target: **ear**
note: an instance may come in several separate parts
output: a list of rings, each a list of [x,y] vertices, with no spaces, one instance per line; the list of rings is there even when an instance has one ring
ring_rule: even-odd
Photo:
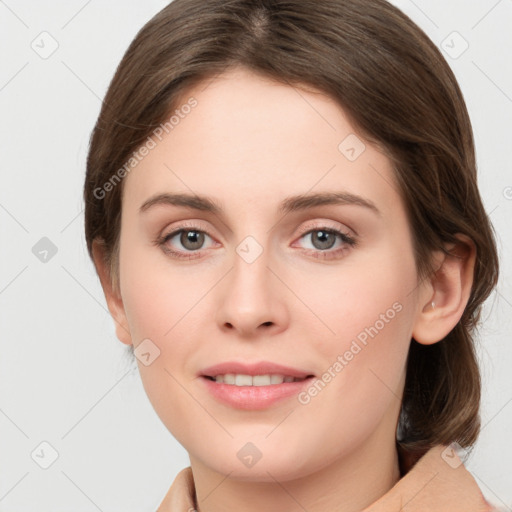
[[[109,311],[115,323],[116,335],[120,341],[128,345],[132,345],[132,340],[120,292],[119,290],[115,290],[112,284],[110,272],[105,257],[105,247],[100,241],[94,240],[92,248],[94,264],[96,268],[106,300]]]
[[[414,325],[412,336],[417,342],[426,345],[433,344],[443,339],[454,328],[461,318],[470,296],[473,280],[473,276],[476,257],[476,249],[473,241],[465,235],[457,234],[456,236],[459,242],[445,247],[449,252],[449,256],[442,252],[436,253],[436,271],[422,283],[419,295],[420,301],[418,305],[419,310]]]

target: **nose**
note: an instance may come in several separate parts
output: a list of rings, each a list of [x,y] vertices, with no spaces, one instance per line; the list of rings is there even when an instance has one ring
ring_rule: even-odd
[[[281,280],[276,277],[277,272],[269,257],[269,253],[266,249],[253,260],[242,250],[234,253],[233,266],[226,276],[217,296],[220,306],[217,312],[217,321],[220,328],[225,331],[234,330],[242,337],[257,337],[261,333],[266,336],[280,332],[287,328],[288,318],[288,310],[286,306],[286,292]],[[250,250],[254,250],[253,246]]]

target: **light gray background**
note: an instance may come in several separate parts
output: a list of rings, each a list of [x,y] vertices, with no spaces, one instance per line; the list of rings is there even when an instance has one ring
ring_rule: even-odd
[[[124,347],[116,338],[99,283],[84,247],[82,190],[88,141],[106,89],[118,63],[139,28],[167,3],[163,1],[73,0],[47,2],[0,0],[0,170],[1,176],[0,199],[1,264],[0,269],[0,511],[155,511],[178,471],[189,464],[187,453],[171,436],[155,414],[145,394],[136,369],[124,357]],[[461,85],[473,123],[477,147],[480,187],[487,211],[497,231],[502,267],[500,285],[487,303],[480,338],[480,353],[484,378],[483,431],[467,466],[488,498],[512,511],[512,345],[511,228],[512,207],[511,136],[512,106],[512,0],[394,0],[396,4],[418,23],[444,52]],[[45,236],[58,248],[42,263],[31,250]],[[48,442],[59,456],[47,470],[39,466],[51,463],[52,449],[40,443]],[[51,56],[40,54],[51,51],[53,43],[59,46]],[[470,47],[460,56],[466,40]]]

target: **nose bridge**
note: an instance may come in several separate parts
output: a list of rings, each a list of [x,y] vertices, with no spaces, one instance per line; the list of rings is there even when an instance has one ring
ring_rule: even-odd
[[[251,309],[255,306],[255,301],[265,299],[269,300],[269,276],[271,273],[268,268],[271,254],[269,248],[269,243],[266,236],[262,241],[263,235],[258,235],[258,237],[262,242],[252,235],[247,236],[236,246],[233,261],[234,268],[232,273],[230,287],[232,293],[238,296],[238,300],[241,305],[246,301],[248,306],[252,303]]]
[[[267,285],[266,281],[258,283],[258,280],[267,278],[270,271],[266,268],[270,263],[271,252],[270,249],[273,232],[269,230],[257,203],[251,202],[240,208],[241,214],[238,219],[240,228],[237,228],[236,235],[240,241],[234,246],[233,264],[234,266],[232,279],[241,280],[251,286],[256,285]]]
[[[221,326],[228,324],[243,333],[249,333],[262,324],[269,325],[269,322],[276,324],[281,323],[280,315],[284,310],[281,303],[282,295],[277,292],[273,274],[270,270],[272,257],[269,237],[262,228],[257,235],[246,235],[235,248],[232,269],[222,290],[218,320]]]

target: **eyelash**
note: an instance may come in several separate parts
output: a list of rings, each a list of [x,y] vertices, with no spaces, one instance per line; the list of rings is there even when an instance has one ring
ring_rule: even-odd
[[[170,233],[165,235],[159,236],[153,243],[161,248],[165,253],[174,258],[179,259],[190,260],[200,258],[200,254],[197,255],[200,250],[192,251],[187,251],[189,254],[183,254],[183,252],[170,249],[167,245],[168,241],[180,233],[190,231],[205,234],[213,239],[213,237],[206,231],[201,229],[194,225],[181,225]],[[300,239],[315,232],[321,231],[335,235],[345,244],[351,248],[356,246],[358,242],[355,238],[342,231],[326,226],[307,226],[298,239]],[[334,259],[341,256],[341,253],[349,249],[345,246],[335,250],[305,249],[307,253],[318,259],[325,260]]]

